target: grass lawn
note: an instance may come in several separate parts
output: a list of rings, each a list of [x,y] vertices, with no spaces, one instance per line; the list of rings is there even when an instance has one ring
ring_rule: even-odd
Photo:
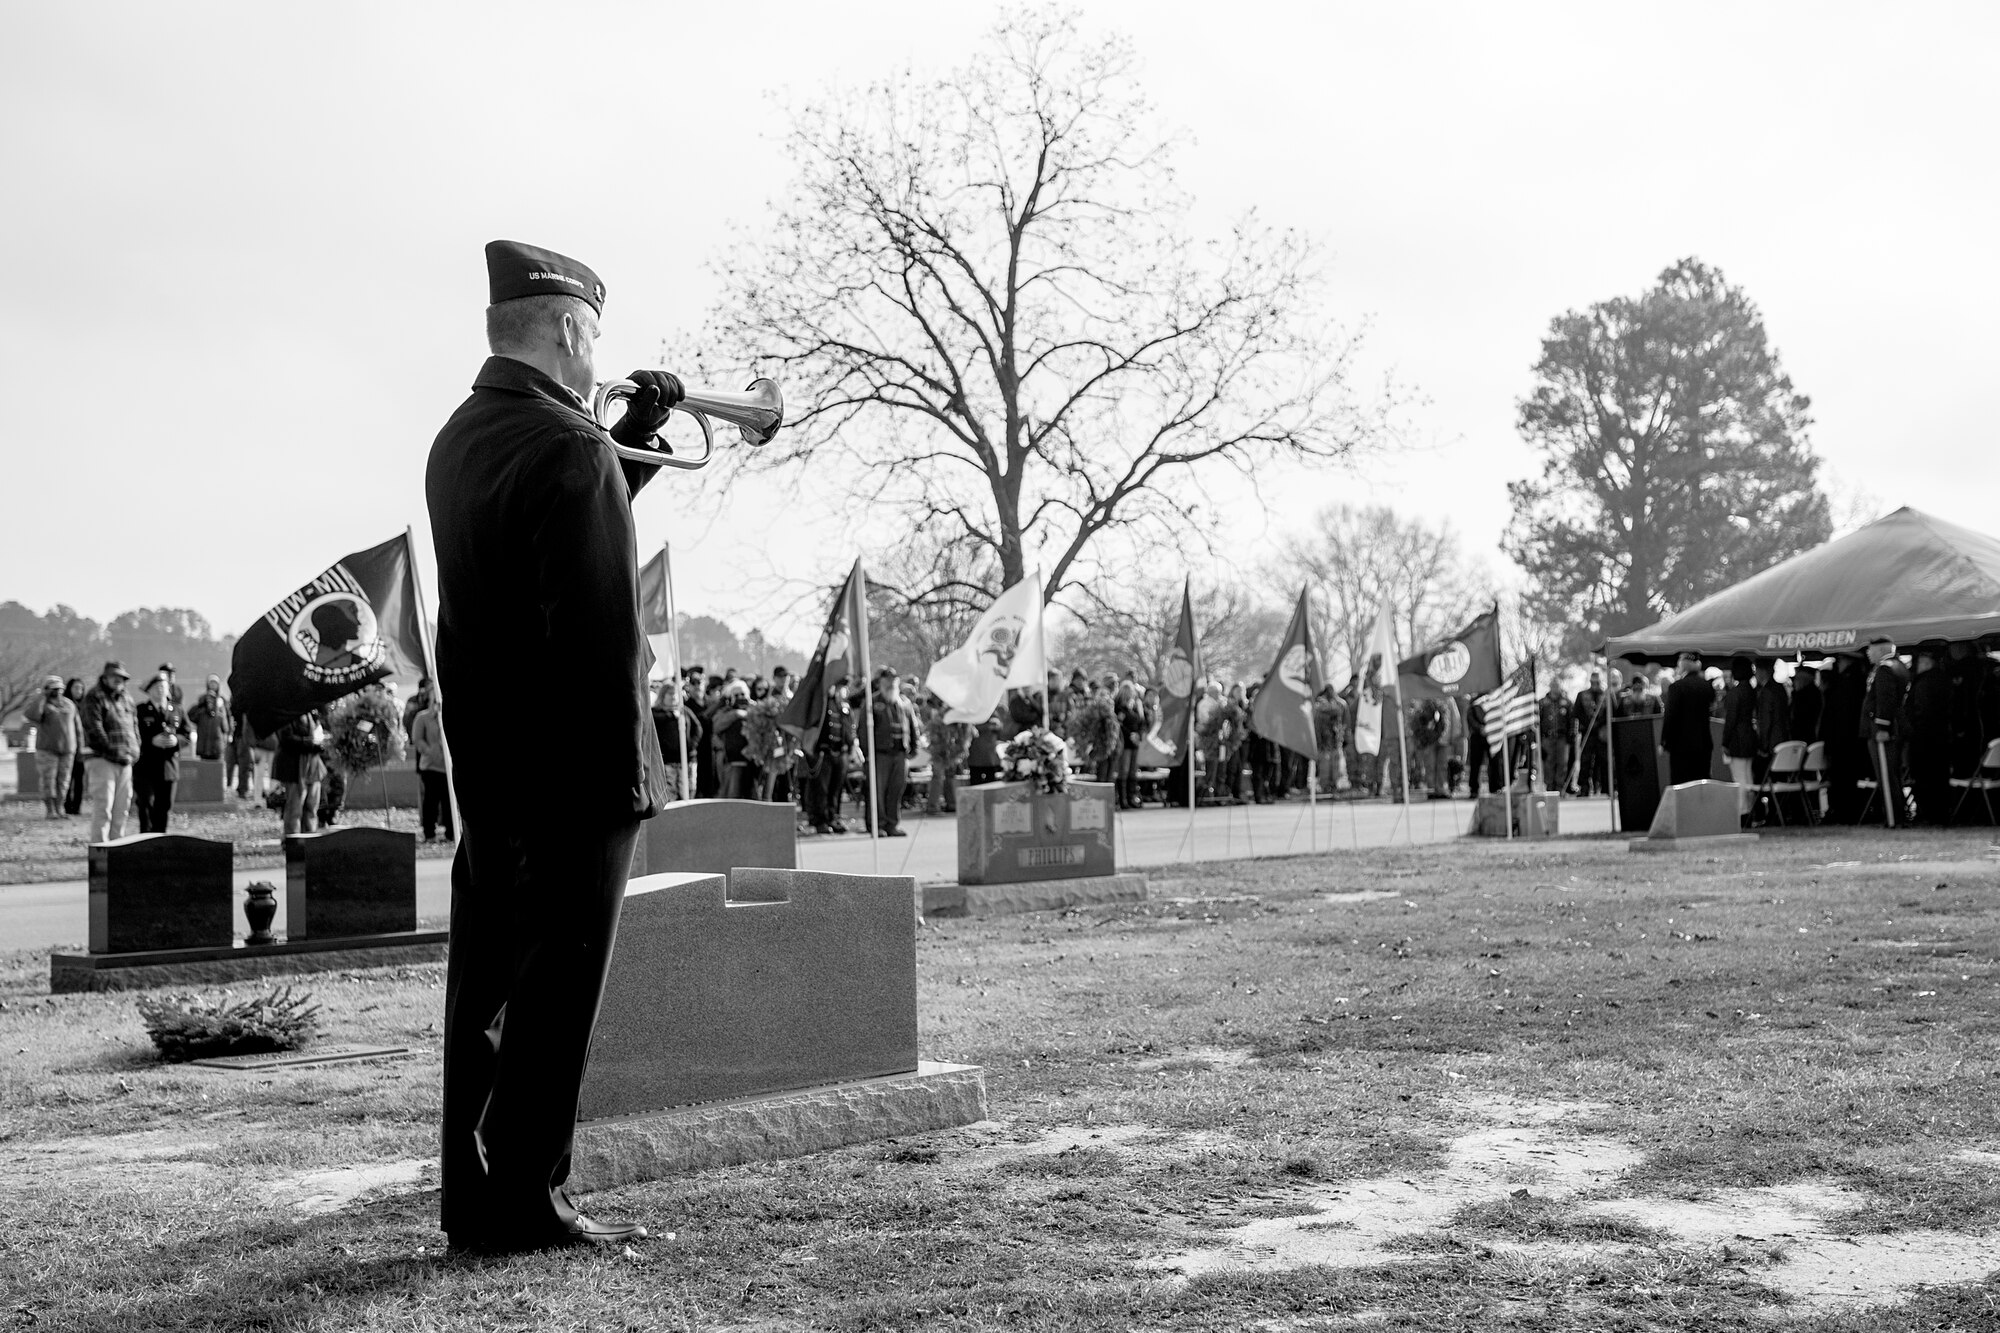
[[[129,996],[46,996],[42,955],[0,958],[0,1320],[33,1329],[1042,1329],[1887,1330],[2000,1328],[2000,1049],[2000,864],[1988,832],[1875,833],[1774,836],[1726,854],[1634,857],[1615,842],[1492,843],[1218,864],[1153,877],[1156,901],[1121,909],[935,924],[918,944],[924,1055],[986,1066],[992,1121],[965,1130],[606,1192],[591,1207],[647,1222],[655,1234],[626,1254],[559,1254],[481,1261],[442,1253],[433,1170],[442,967],[309,977],[331,1039],[409,1042],[416,1059],[335,1070],[245,1075],[153,1065]]]
[[[63,820],[47,820],[38,801],[7,801],[0,804],[0,885],[87,879],[88,803],[84,815]],[[235,865],[241,869],[283,867],[282,820],[280,811],[247,805],[226,811],[196,812],[175,811],[169,822],[170,832],[236,843]],[[417,811],[406,809],[343,811],[341,823],[385,827],[422,834]],[[419,841],[418,857],[451,857],[455,847],[441,843],[427,845]],[[129,823],[128,833],[137,832],[136,816]]]

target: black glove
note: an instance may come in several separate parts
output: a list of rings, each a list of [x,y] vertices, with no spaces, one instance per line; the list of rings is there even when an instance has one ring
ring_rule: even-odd
[[[628,401],[625,413],[608,432],[617,443],[630,447],[665,447],[652,445],[651,439],[666,421],[671,411],[685,396],[683,386],[676,376],[663,371],[636,370],[626,377],[639,387]]]

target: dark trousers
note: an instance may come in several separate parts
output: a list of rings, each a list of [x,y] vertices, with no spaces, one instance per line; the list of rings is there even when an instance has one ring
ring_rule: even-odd
[[[998,767],[973,766],[969,768],[968,784],[973,786],[1000,781],[1002,770]]]
[[[446,840],[455,838],[446,772],[420,769],[418,773],[421,789],[420,820],[426,840],[435,836],[438,825],[442,823]]]
[[[62,808],[68,815],[80,815],[85,791],[85,770],[84,757],[80,752],[75,758]]]
[[[1480,794],[1482,779],[1486,782],[1489,790],[1498,792],[1505,784],[1498,770],[1497,759],[1491,751],[1483,731],[1473,733],[1468,739],[1466,767],[1470,798],[1476,800]]]
[[[900,753],[890,754],[878,752],[874,758],[876,786],[876,803],[883,833],[892,833],[899,828],[901,802],[907,785],[907,755]]]
[[[1950,785],[1951,771],[1951,753],[1947,744],[1913,740],[1906,747],[1908,768],[1915,807],[1915,822],[1940,827],[1948,825],[1953,809],[1953,789]]]
[[[1585,736],[1580,742],[1583,747],[1580,753],[1578,785],[1579,794],[1586,796],[1603,793],[1608,790],[1608,763],[1602,732],[1598,731]]]
[[[133,806],[141,833],[166,833],[173,804],[176,780],[160,777],[135,766],[133,773]]]
[[[1708,779],[1712,760],[1712,748],[1703,748],[1698,750],[1669,750],[1669,783],[1675,785]]]
[[[1900,741],[1882,741],[1870,740],[1866,743],[1868,761],[1878,785],[1876,801],[1870,815],[1871,820],[1879,818],[1886,822],[1892,811],[1896,827],[1905,827],[1910,823],[1908,806],[1903,788],[1904,768],[1904,747]]]
[[[456,1243],[531,1241],[563,1230],[577,1214],[559,1190],[568,1177],[581,1085],[638,832],[637,819],[607,828],[579,827],[547,817],[511,818],[502,813],[468,817],[452,870],[452,914],[447,976],[442,1155],[442,1226]]]
[[[846,777],[846,756],[842,751],[824,751],[819,754],[807,793],[807,818],[816,827],[826,827],[840,822],[840,810]]]

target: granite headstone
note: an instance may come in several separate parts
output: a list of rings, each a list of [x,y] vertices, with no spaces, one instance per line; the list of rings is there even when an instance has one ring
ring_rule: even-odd
[[[630,881],[583,1085],[580,1119],[589,1120],[909,1072],[918,1068],[913,878],[738,867],[731,875],[655,874]]]
[[[103,954],[230,945],[234,939],[236,894],[233,884],[233,846],[228,842],[175,834],[140,834],[89,846],[89,952]]]
[[[1033,782],[988,783],[960,789],[957,821],[960,884],[975,885],[1028,882],[1038,880],[1108,876],[1115,873],[1115,787],[1110,784],[1071,782],[1062,793],[1043,793]]]
[[[286,867],[286,927],[288,940],[344,938],[415,930],[416,924],[416,838],[412,833],[362,826],[346,826],[309,834],[293,834],[284,839]]]
[[[735,867],[790,869],[797,867],[796,812],[792,804],[731,799],[694,799],[669,803],[652,818],[642,822],[631,872],[633,876],[668,873],[730,874]]]
[[[180,808],[203,806],[221,806],[225,800],[224,765],[221,760],[205,760],[182,757],[177,763],[178,773],[174,804]]]
[[[1648,835],[1653,840],[1681,839],[1735,835],[1742,831],[1738,802],[1740,790],[1735,784],[1702,780],[1668,787],[1655,814]]]

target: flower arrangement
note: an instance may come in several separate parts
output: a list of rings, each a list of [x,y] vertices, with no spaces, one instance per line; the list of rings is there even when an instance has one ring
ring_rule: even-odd
[[[783,700],[767,698],[749,705],[742,722],[744,733],[746,757],[769,773],[781,773],[789,769],[794,744],[793,737],[778,724],[784,708]]]
[[[1045,728],[1035,727],[1020,732],[1005,744],[1002,750],[1003,772],[1009,779],[1036,781],[1043,793],[1056,794],[1066,790],[1069,778],[1067,742]]]
[[[325,755],[328,761],[350,776],[357,776],[403,756],[405,739],[398,710],[393,699],[380,689],[371,687],[337,701],[330,711]]]

